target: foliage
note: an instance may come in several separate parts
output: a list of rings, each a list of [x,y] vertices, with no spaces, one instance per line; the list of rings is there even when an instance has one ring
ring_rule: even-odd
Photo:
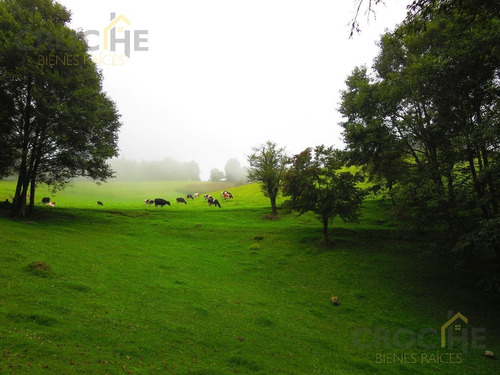
[[[248,162],[250,167],[247,173],[247,180],[253,182],[259,182],[261,189],[265,196],[270,198],[271,206],[273,215],[277,215],[277,209],[276,200],[282,186],[284,174],[289,163],[289,158],[286,153],[284,148],[279,148],[276,143],[269,141],[258,147],[253,147],[253,153],[248,156]]]
[[[352,74],[346,81],[348,89],[342,92],[342,102],[340,112],[346,116],[348,120],[343,125],[345,130],[344,135],[345,140],[349,147],[349,165],[360,165],[372,181],[381,183],[387,188],[394,205],[393,187],[412,165],[406,162],[405,147],[404,143],[387,124],[384,120],[388,110],[388,106],[384,99],[383,89],[378,85],[372,83],[365,67],[355,68]]]
[[[406,21],[412,23],[412,27],[416,27],[416,30],[422,30],[426,28],[427,22],[431,20],[438,14],[446,14],[451,11],[459,12],[471,18],[476,14],[480,12],[487,12],[497,16],[500,12],[500,5],[498,1],[492,0],[412,0],[407,7],[408,11]],[[359,17],[361,13],[365,14],[368,19],[372,16],[376,19],[376,7],[380,4],[387,5],[383,0],[356,0],[354,16],[350,22],[351,31],[350,38],[356,33],[360,33],[361,29],[359,21]],[[416,18],[419,22],[414,22]]]
[[[500,259],[500,217],[496,217],[490,219],[482,220],[474,230],[461,236],[452,250],[457,257],[462,262],[471,257],[472,254],[480,252],[485,255],[489,252],[496,255],[497,258]]]
[[[210,170],[210,181],[215,182],[222,181],[220,180],[224,179],[224,172],[216,168],[214,168]]]
[[[287,206],[301,214],[312,211],[323,225],[324,242],[326,245],[328,238],[328,227],[338,215],[345,222],[356,221],[359,216],[361,203],[365,194],[361,189],[357,187],[357,183],[363,180],[359,173],[353,174],[342,170],[344,159],[341,152],[330,147],[319,146],[314,149],[314,155],[310,147],[293,158],[292,165],[285,175],[283,194],[290,197]]]
[[[26,195],[30,192],[30,209],[34,205],[36,183],[45,182],[58,188],[64,186],[73,176],[84,176],[103,182],[113,174],[105,160],[117,154],[117,134],[120,124],[115,104],[102,92],[102,78],[87,51],[88,47],[83,33],[73,31],[66,25],[70,20],[70,13],[62,6],[49,0],[5,0],[0,3],[0,99],[8,104],[1,112],[2,133],[6,133],[11,147],[9,154],[13,156],[7,159],[10,164],[14,161],[19,176],[12,213],[25,216]]]
[[[393,33],[388,33],[380,39],[380,52],[370,73],[364,68],[356,68],[346,82],[347,88],[342,94],[341,112],[346,120],[342,123],[347,148],[351,153],[351,162],[363,166],[373,179],[382,180],[388,186],[396,185],[404,209],[415,209],[420,219],[434,217],[427,222],[432,226],[444,220],[452,236],[460,232],[461,216],[481,212],[483,219],[493,218],[499,211],[498,192],[500,180],[500,120],[498,113],[500,86],[498,75],[500,61],[497,54],[500,31],[499,13],[494,11],[495,6],[481,6],[472,0],[463,2],[463,8],[455,1],[442,2],[426,14],[417,12]]]
[[[224,169],[226,181],[233,182],[238,184],[242,184],[246,182],[246,175],[247,173],[246,168],[242,167],[239,161],[234,158],[230,158],[226,163]]]

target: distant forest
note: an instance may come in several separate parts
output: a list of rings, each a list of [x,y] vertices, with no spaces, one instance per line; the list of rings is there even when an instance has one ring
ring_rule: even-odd
[[[115,158],[107,162],[115,173],[115,178],[120,181],[200,181],[200,170],[199,165],[195,161],[185,162],[180,162],[171,158],[166,158],[160,161],[146,161],[136,162],[138,161],[122,158]],[[233,158],[228,160],[223,171],[215,168],[210,171],[210,181],[216,182],[221,181],[228,181],[238,183],[244,183],[246,180],[246,168],[242,167],[238,160]]]
[[[117,180],[126,181],[139,181],[143,180],[152,181],[200,181],[200,169],[198,164],[194,161],[186,162],[180,162],[170,158],[166,158],[161,161],[145,161],[139,162],[132,160],[121,158],[117,158],[109,161],[108,163],[114,171]]]

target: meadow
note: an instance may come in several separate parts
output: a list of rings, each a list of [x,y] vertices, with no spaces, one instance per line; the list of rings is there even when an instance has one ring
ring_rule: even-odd
[[[38,189],[37,200],[49,195],[57,204],[53,209],[39,204],[33,217],[27,220],[12,220],[4,206],[0,212],[0,373],[11,374],[323,374],[500,374],[500,361],[485,356],[485,349],[500,354],[499,293],[484,286],[497,276],[480,269],[457,268],[442,244],[440,232],[417,232],[393,217],[386,202],[380,199],[366,200],[359,224],[333,223],[330,246],[322,246],[321,224],[312,216],[281,212],[277,218],[270,216],[269,202],[254,184],[235,187],[221,184],[178,182],[111,182],[100,186],[79,181],[53,196],[44,186]],[[468,334],[466,339],[441,349],[440,329],[450,318],[449,312],[463,314],[468,320],[460,334]],[[223,188],[231,191],[235,198],[222,204],[221,208],[209,207],[203,198],[188,200],[186,205],[175,203],[175,198],[197,192],[218,195]],[[173,203],[161,209],[143,204],[144,199],[161,197]],[[0,202],[13,194],[14,182],[0,181]],[[340,305],[332,305],[331,296],[339,296]]]

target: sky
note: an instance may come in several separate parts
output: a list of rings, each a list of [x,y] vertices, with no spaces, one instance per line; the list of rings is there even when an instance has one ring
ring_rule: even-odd
[[[407,1],[392,0],[376,7],[376,17],[361,13],[359,19],[362,31],[349,40],[350,24],[355,12],[357,0],[180,0],[174,1],[90,0],[58,0],[73,13],[70,27],[87,32],[92,54],[102,72],[104,89],[116,104],[123,124],[119,136],[120,157],[139,161],[172,158],[182,162],[195,161],[200,167],[202,180],[208,180],[212,168],[223,170],[228,159],[236,158],[243,166],[253,148],[271,140],[291,154],[322,144],[342,147],[339,107],[341,90],[345,89],[345,80],[356,66],[371,66],[378,52],[377,42],[385,30],[391,30],[405,18]],[[116,24],[110,25],[114,13]],[[125,45],[129,45],[128,57]]]

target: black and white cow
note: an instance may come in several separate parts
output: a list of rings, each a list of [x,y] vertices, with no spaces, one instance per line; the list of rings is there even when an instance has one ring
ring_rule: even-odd
[[[178,198],[176,199],[177,203],[182,203],[187,204],[187,203],[184,198],[180,197],[182,198]]]
[[[213,205],[212,204],[216,206],[217,207],[221,208],[221,206],[218,200],[213,198],[214,197],[211,197],[207,199],[209,206]]]
[[[43,197],[41,202],[45,204],[50,203],[50,197]]]

